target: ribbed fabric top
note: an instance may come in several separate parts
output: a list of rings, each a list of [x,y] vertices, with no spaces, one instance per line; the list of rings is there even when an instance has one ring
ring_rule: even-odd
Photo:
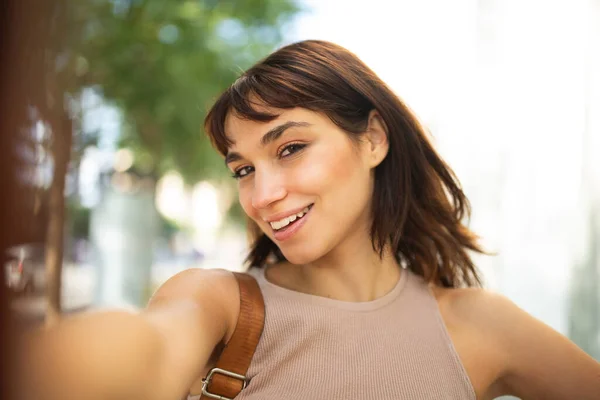
[[[249,384],[235,400],[281,399],[290,400],[322,399],[335,400],[348,399],[375,400],[398,399],[476,399],[474,390],[453,346],[438,309],[437,303],[426,283],[408,269],[404,269],[396,286],[384,296],[369,302],[348,302],[315,296],[286,289],[269,282],[265,277],[264,268],[249,270],[257,279],[265,300],[265,324],[262,336],[248,372]]]

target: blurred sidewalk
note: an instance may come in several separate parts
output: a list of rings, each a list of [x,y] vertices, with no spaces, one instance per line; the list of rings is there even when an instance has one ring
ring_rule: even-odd
[[[97,281],[96,270],[93,265],[84,265],[68,264],[64,266],[62,277],[62,293],[61,301],[62,311],[67,314],[94,308],[94,299]],[[152,267],[151,276],[151,283],[152,291],[156,290],[159,286],[172,276],[186,269],[193,268],[201,268],[205,269],[220,268],[224,265],[241,265],[237,263],[225,264],[220,260],[207,259],[196,265],[176,265],[169,263],[157,263]],[[11,308],[15,311],[19,318],[35,321],[42,319],[45,313],[47,301],[44,295],[39,293],[33,295],[16,297],[11,302]],[[127,304],[118,304],[114,307],[129,309],[135,308]],[[44,270],[38,270],[37,274],[44,274]]]
[[[95,277],[93,267],[86,265],[75,265],[72,264],[64,266],[62,277],[62,308],[65,313],[71,313],[86,309],[92,304],[94,295]],[[19,317],[36,320],[42,317],[45,313],[47,301],[44,293],[35,293],[37,294],[20,296],[11,300],[11,308],[16,312]],[[43,270],[36,270],[35,273],[42,275],[46,272]],[[43,276],[37,280],[43,282]]]

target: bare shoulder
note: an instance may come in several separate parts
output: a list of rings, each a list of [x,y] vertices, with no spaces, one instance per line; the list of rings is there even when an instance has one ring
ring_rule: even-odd
[[[157,309],[167,304],[171,305],[178,304],[184,305],[188,304],[192,307],[201,309],[226,323],[226,339],[230,337],[235,327],[239,311],[239,287],[236,279],[232,272],[222,269],[208,269],[192,268],[180,272],[170,278],[159,287],[150,299],[147,310]]]
[[[503,340],[499,321],[494,318],[495,310],[503,310],[509,307],[505,298],[488,291],[478,288],[464,288],[456,289],[431,286],[431,290],[437,301],[439,310],[449,335],[460,359],[469,377],[478,399],[492,399],[505,393],[501,383],[501,378],[504,374],[507,363],[506,354],[499,343]]]
[[[444,317],[450,320],[472,328],[483,329],[489,334],[504,327],[503,323],[510,322],[509,320],[516,314],[524,313],[514,303],[504,296],[481,288],[443,288],[432,285],[432,290],[441,311]]]
[[[481,381],[486,388],[479,388],[495,395],[511,394],[524,398],[545,398],[549,399],[570,398],[589,399],[596,398],[600,390],[600,365],[564,336],[526,312],[505,296],[478,288],[453,289],[433,288],[433,292],[438,302],[439,308],[453,341],[457,342],[457,350],[468,372],[474,376],[473,382],[485,375]]]
[[[170,278],[160,286],[152,297],[151,302],[157,299],[165,297],[190,297],[194,298],[198,297],[202,298],[206,295],[212,295],[223,296],[223,300],[239,292],[237,282],[232,272],[221,269],[210,269],[192,268],[179,272]]]

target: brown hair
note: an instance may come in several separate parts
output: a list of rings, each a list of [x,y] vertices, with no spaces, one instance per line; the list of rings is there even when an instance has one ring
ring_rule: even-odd
[[[233,110],[239,117],[257,121],[271,121],[278,115],[258,105],[276,109],[289,109],[298,107],[325,114],[352,138],[357,139],[366,129],[370,111],[377,110],[387,127],[390,147],[388,155],[376,169],[373,199],[371,236],[374,249],[382,255],[386,245],[390,244],[398,261],[429,282],[448,287],[481,285],[477,270],[467,250],[483,253],[476,236],[462,222],[470,213],[470,205],[453,172],[439,156],[428,139],[426,132],[412,112],[367,66],[348,50],[329,42],[309,40],[289,45],[278,50],[248,70],[220,96],[206,117],[205,128],[214,145],[225,156],[231,143],[226,135],[224,127],[227,114]],[[279,248],[251,221],[250,231],[254,233],[250,251],[247,260],[250,265],[263,267],[272,256],[279,261],[285,260]]]

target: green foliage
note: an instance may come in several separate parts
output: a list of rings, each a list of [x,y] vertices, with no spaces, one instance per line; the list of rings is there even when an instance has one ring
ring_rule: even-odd
[[[80,0],[69,3],[70,20],[68,64],[77,77],[71,90],[76,91],[84,87],[96,87],[107,100],[121,107],[126,122],[121,144],[135,150],[145,168],[158,175],[169,169],[175,169],[189,182],[216,176],[225,171],[222,162],[202,132],[202,122],[206,111],[216,96],[238,76],[241,71],[269,52],[281,42],[283,29],[298,9],[292,0],[249,0],[239,1],[195,0]]]
[[[158,215],[159,221],[159,235],[165,238],[169,238],[175,233],[179,231],[185,230],[187,228],[182,226],[175,221],[168,219],[160,214]]]
[[[67,208],[70,221],[70,225],[71,235],[75,238],[88,238],[90,229],[90,218],[91,216],[90,209],[82,206],[76,202],[72,201],[67,204]]]

